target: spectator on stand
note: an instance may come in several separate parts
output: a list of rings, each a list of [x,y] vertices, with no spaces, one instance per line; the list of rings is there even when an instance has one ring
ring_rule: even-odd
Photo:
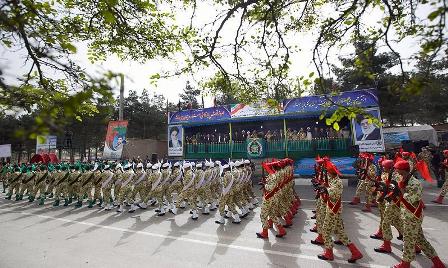
[[[313,138],[312,131],[311,133],[311,128],[309,127],[307,127],[306,138],[306,140],[312,140]]]

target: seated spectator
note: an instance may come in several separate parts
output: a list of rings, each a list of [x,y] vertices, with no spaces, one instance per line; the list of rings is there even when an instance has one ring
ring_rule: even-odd
[[[312,140],[313,138],[312,131],[311,133],[311,128],[309,127],[307,127],[306,138],[306,140]]]
[[[305,140],[306,138],[306,133],[303,128],[300,128],[299,132],[298,133],[298,139],[301,140]]]
[[[265,138],[267,142],[268,140],[268,142],[272,140],[273,134],[272,136],[271,130],[268,130],[267,133],[266,133],[264,138]]]

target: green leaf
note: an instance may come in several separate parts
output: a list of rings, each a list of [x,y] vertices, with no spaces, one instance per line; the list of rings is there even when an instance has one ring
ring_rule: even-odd
[[[326,115],[322,114],[319,116],[319,120],[323,120],[323,119],[325,116]]]
[[[104,18],[107,23],[111,24],[115,22],[115,18],[113,13],[108,10],[104,10],[102,13],[102,14]]]
[[[339,125],[336,121],[333,125],[333,128],[337,131],[341,130],[340,129]]]
[[[433,21],[435,19],[442,13],[443,9],[444,8],[440,8],[432,12],[428,15],[428,19],[431,21]]]
[[[332,124],[332,120],[329,118],[328,118],[325,120],[326,124],[327,125],[331,125]]]

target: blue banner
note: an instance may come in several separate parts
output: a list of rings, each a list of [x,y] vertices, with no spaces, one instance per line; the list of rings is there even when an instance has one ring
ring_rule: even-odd
[[[373,89],[367,89],[365,90],[349,91],[343,92],[338,95],[316,96],[308,96],[300,98],[291,99],[283,101],[284,114],[302,113],[303,114],[320,114],[327,106],[329,111],[336,110],[337,106],[333,104],[333,102],[342,105],[346,106],[369,107],[375,107],[379,106],[378,97]]]
[[[402,141],[410,140],[408,132],[393,132],[391,133],[383,133],[384,138],[384,142],[387,144],[397,144],[395,145],[401,144]]]
[[[217,121],[230,119],[231,118],[229,110],[227,106],[220,106],[218,107],[214,107],[202,109],[197,109],[185,110],[177,112],[171,113],[169,115],[169,124],[184,123],[196,123]]]
[[[314,170],[315,158],[305,158],[294,162],[294,175],[305,176],[310,176],[314,175]],[[353,164],[357,158],[349,157],[335,157],[330,160],[336,165],[340,172],[344,175],[355,175],[355,167],[354,169]]]

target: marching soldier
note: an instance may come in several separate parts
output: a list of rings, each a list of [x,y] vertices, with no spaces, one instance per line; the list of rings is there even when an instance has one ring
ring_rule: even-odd
[[[404,245],[402,261],[393,267],[396,268],[406,268],[410,267],[410,263],[415,259],[416,249],[417,244],[426,256],[432,260],[435,268],[446,267],[441,261],[436,252],[429,242],[425,238],[422,228],[423,214],[423,210],[422,193],[423,189],[418,179],[415,178],[411,172],[411,166],[409,162],[400,160],[394,166],[395,169],[400,177],[395,193],[400,198],[401,214],[401,218],[403,225],[403,241]]]
[[[441,165],[441,172],[443,175],[441,176],[444,176],[445,180],[440,193],[437,199],[431,202],[442,204],[444,198],[448,192],[448,150],[444,150],[443,153],[443,154],[445,158],[442,162]]]
[[[62,164],[55,174],[53,176],[55,181],[54,186],[54,193],[55,199],[53,205],[54,207],[59,206],[60,202],[60,198],[64,191],[64,186],[65,182],[69,179],[70,175],[69,167],[65,164]]]
[[[112,163],[110,165],[108,164],[105,165],[102,175],[101,191],[103,195],[103,201],[104,209],[107,211],[112,209],[113,207],[112,190],[114,183],[114,178],[117,174],[111,170],[115,170],[115,165],[116,164]]]
[[[179,196],[179,200],[187,200],[187,202],[192,212],[192,217],[190,217],[194,220],[198,220],[197,203],[197,196],[195,186],[197,183],[196,177],[192,170],[192,164],[190,163],[185,163],[183,166],[184,170],[183,185],[184,185],[181,192]],[[181,205],[179,202],[177,206],[178,209]]]
[[[342,210],[342,203],[341,199],[343,188],[342,181],[339,176],[340,173],[331,161],[326,161],[325,166],[328,176],[328,187],[324,186],[320,188],[320,192],[326,195],[327,208],[323,226],[323,237],[325,246],[325,250],[323,254],[318,255],[318,259],[329,260],[334,260],[333,251],[333,244],[332,235],[338,236],[340,242],[344,245],[348,247],[352,255],[348,262],[353,263],[362,258],[363,256],[357,248],[349,239],[345,232],[341,214]]]
[[[171,213],[176,214],[177,214],[177,203],[181,202],[183,201],[179,199],[179,195],[183,187],[182,182],[182,172],[180,166],[180,162],[176,162],[173,166],[173,169],[170,176],[171,176],[169,187],[167,194],[168,201],[170,205],[169,209]],[[176,194],[176,198],[173,197],[174,193]]]
[[[258,238],[267,239],[268,237],[268,229],[273,227],[274,223],[277,228],[278,232],[276,237],[282,237],[286,235],[286,232],[279,219],[278,214],[278,210],[276,206],[276,194],[279,189],[278,185],[281,180],[280,175],[277,171],[280,170],[280,162],[276,161],[271,163],[263,163],[263,167],[269,174],[266,178],[264,182],[263,192],[264,192],[261,210],[260,216],[262,224],[262,232],[256,234]]]
[[[382,162],[383,171],[382,178],[382,184],[381,196],[380,198],[384,199],[384,211],[382,215],[381,230],[381,235],[383,240],[383,244],[378,248],[373,249],[377,252],[382,253],[388,253],[392,252],[391,245],[392,235],[392,231],[391,226],[393,226],[402,234],[403,226],[401,220],[400,199],[394,194],[393,187],[397,185],[398,181],[398,174],[393,169],[394,162],[391,160],[386,160]]]
[[[104,176],[102,175],[104,166],[102,163],[97,163],[96,162],[94,170],[93,168],[94,177],[92,178],[91,185],[92,189],[89,192],[89,203],[88,208],[91,208],[95,205],[97,198],[99,202],[98,206],[102,207],[103,199],[101,195],[101,186]]]
[[[349,204],[352,205],[356,205],[360,203],[360,195],[365,193],[366,201],[365,208],[361,211],[367,212],[371,212],[371,203],[374,197],[372,190],[374,183],[376,179],[376,169],[373,163],[374,158],[372,154],[366,153],[360,153],[360,160],[358,170],[357,169],[359,179],[355,195],[353,199]]]
[[[47,166],[45,164],[41,164],[39,167],[39,171],[36,176],[36,180],[33,191],[32,190],[31,196],[36,197],[39,192],[39,198],[37,199],[40,199],[39,205],[44,205],[45,199],[45,195],[47,184],[47,182],[52,175],[50,173]]]
[[[77,191],[78,199],[77,203],[74,207],[78,208],[82,207],[82,203],[84,198],[89,197],[89,206],[94,201],[90,199],[91,196],[90,193],[92,189],[92,181],[93,181],[95,177],[95,173],[92,166],[89,164],[85,164],[84,166],[84,170],[85,170],[80,178],[79,187],[78,185]]]
[[[136,209],[132,206],[134,202],[134,200],[132,200],[132,191],[133,193],[134,180],[135,174],[131,168],[132,165],[129,163],[124,165],[124,172],[121,179],[121,185],[117,198],[117,200],[119,207],[117,211],[118,212],[120,213],[124,211],[124,202],[126,201],[127,204],[132,204],[130,208],[134,210]]]

